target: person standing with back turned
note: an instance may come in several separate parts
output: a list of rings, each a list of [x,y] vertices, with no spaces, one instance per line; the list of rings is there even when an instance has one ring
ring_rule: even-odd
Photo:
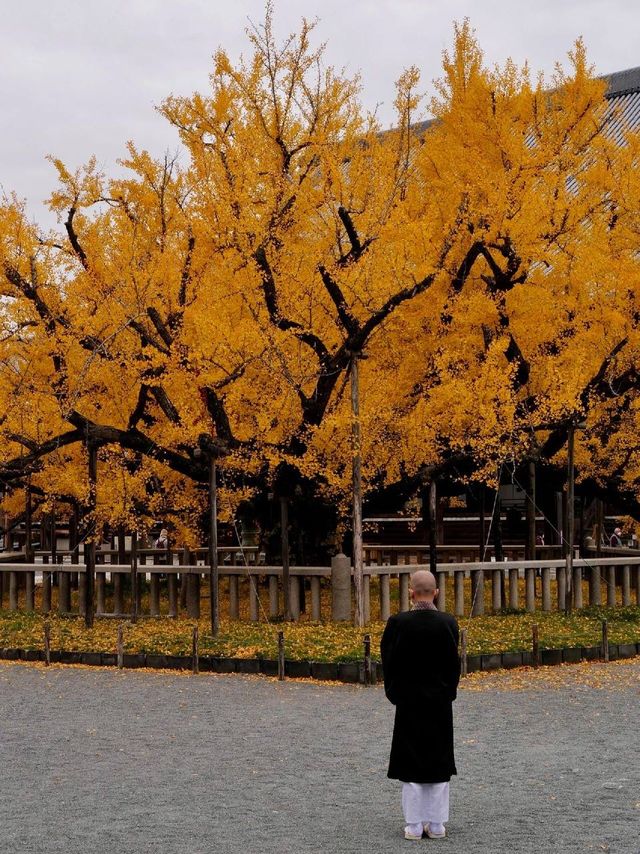
[[[458,650],[458,624],[453,616],[438,611],[434,603],[438,592],[434,575],[427,570],[419,570],[412,574],[410,584],[412,610],[391,616],[386,625],[381,642],[385,695],[396,708],[388,777],[402,781],[402,804],[405,821],[405,838],[418,841],[425,833],[430,838],[444,838],[446,833],[444,826],[449,817],[449,780],[456,772],[454,753],[452,703],[456,698],[460,669]]]

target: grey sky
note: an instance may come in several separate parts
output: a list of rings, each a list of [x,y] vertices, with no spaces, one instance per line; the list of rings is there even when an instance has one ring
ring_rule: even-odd
[[[53,223],[42,203],[55,184],[54,170],[44,157],[52,152],[74,168],[95,154],[104,170],[112,170],[128,138],[155,154],[177,147],[177,137],[153,108],[167,95],[206,90],[213,52],[220,44],[234,57],[248,48],[244,32],[248,17],[260,22],[264,11],[264,0],[0,0],[0,90],[2,94],[0,145],[0,184],[5,193],[13,191],[28,200],[31,215],[43,223]],[[392,117],[393,81],[408,64],[420,66],[425,90],[430,91],[432,78],[439,76],[441,51],[452,43],[452,21],[469,17],[489,62],[503,62],[509,55],[520,64],[527,58],[533,70],[551,71],[555,60],[563,59],[577,36],[583,35],[598,74],[640,65],[638,41],[640,6],[636,0],[399,0],[276,0],[276,31],[283,35],[297,28],[301,17],[319,17],[317,40],[327,42],[327,62],[362,74],[364,103],[371,108],[380,103],[379,114],[387,124]]]

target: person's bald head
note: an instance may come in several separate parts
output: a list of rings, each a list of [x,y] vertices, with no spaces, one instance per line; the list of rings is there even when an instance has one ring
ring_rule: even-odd
[[[413,599],[422,599],[432,602],[437,592],[437,586],[435,576],[429,570],[417,570],[410,576],[410,587]]]

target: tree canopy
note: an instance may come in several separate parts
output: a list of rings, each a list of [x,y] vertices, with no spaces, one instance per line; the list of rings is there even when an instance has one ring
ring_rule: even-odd
[[[87,499],[85,447],[92,442],[100,446],[99,520],[133,527],[138,519],[172,513],[186,541],[196,537],[208,473],[199,449],[217,455],[223,475],[223,512],[230,514],[243,496],[284,474],[303,478],[340,505],[349,493],[352,415],[347,385],[352,358],[361,357],[363,468],[368,490],[441,469],[471,479],[491,479],[499,462],[535,459],[562,466],[568,426],[580,423],[577,458],[581,475],[637,502],[638,472],[638,138],[606,104],[604,82],[594,77],[580,41],[548,82],[511,63],[489,69],[468,23],[457,26],[430,109],[433,121],[420,124],[419,72],[411,67],[397,81],[396,128],[387,131],[360,103],[359,82],[326,67],[308,22],[282,43],[276,42],[270,8],[263,25],[248,30],[250,56],[234,64],[222,49],[215,54],[208,93],[169,97],[158,109],[180,134],[181,153],[157,157],[128,143],[123,178],[102,174],[93,159],[76,171],[52,157],[59,182],[49,201],[60,227],[44,234],[15,196],[0,207],[0,436],[0,473],[12,511],[26,482],[45,502]]]

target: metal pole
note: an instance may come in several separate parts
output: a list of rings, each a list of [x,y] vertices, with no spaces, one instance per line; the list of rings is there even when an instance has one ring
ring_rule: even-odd
[[[527,535],[527,547],[526,552],[528,560],[536,560],[536,510],[535,506],[536,498],[536,466],[535,461],[529,459],[528,466],[528,490],[526,496],[526,511]]]
[[[437,571],[437,486],[435,477],[432,477],[429,486],[429,553],[430,571],[435,575]]]
[[[94,605],[93,601],[95,562],[95,546],[96,522],[95,517],[90,522],[91,530],[85,524],[85,586],[84,590],[85,596],[85,624],[87,628],[92,628],[94,619]],[[90,441],[87,448],[88,452],[89,500],[88,514],[95,514],[97,502],[97,458],[98,450],[96,444]]]
[[[219,574],[218,551],[217,522],[217,495],[216,462],[215,457],[211,453],[209,469],[209,567],[211,631],[214,636],[218,634],[219,628]]]
[[[31,482],[29,477],[29,483],[26,488],[25,538],[25,563],[33,563],[34,559],[32,543],[32,507]]]
[[[364,606],[364,568],[362,538],[362,485],[361,462],[361,435],[359,397],[359,377],[358,364],[359,354],[352,354],[350,367],[351,379],[352,427],[352,452],[353,456],[352,471],[353,493],[353,555],[355,598],[355,610],[354,619],[356,627],[363,627],[365,623]]]
[[[574,502],[575,480],[574,455],[575,426],[572,422],[568,429],[568,475],[567,498],[566,567],[566,588],[565,611],[567,614],[571,613],[572,607],[573,579],[573,551],[574,529]]]
[[[282,578],[284,605],[284,616],[286,622],[292,620],[291,603],[290,564],[289,558],[288,521],[288,498],[285,496],[280,496],[281,525]]]
[[[137,571],[138,567],[137,544],[137,531],[134,530],[131,535],[131,552],[130,569],[131,591],[131,602],[132,614],[131,618],[133,623],[136,623],[139,615],[139,590],[138,575]]]

